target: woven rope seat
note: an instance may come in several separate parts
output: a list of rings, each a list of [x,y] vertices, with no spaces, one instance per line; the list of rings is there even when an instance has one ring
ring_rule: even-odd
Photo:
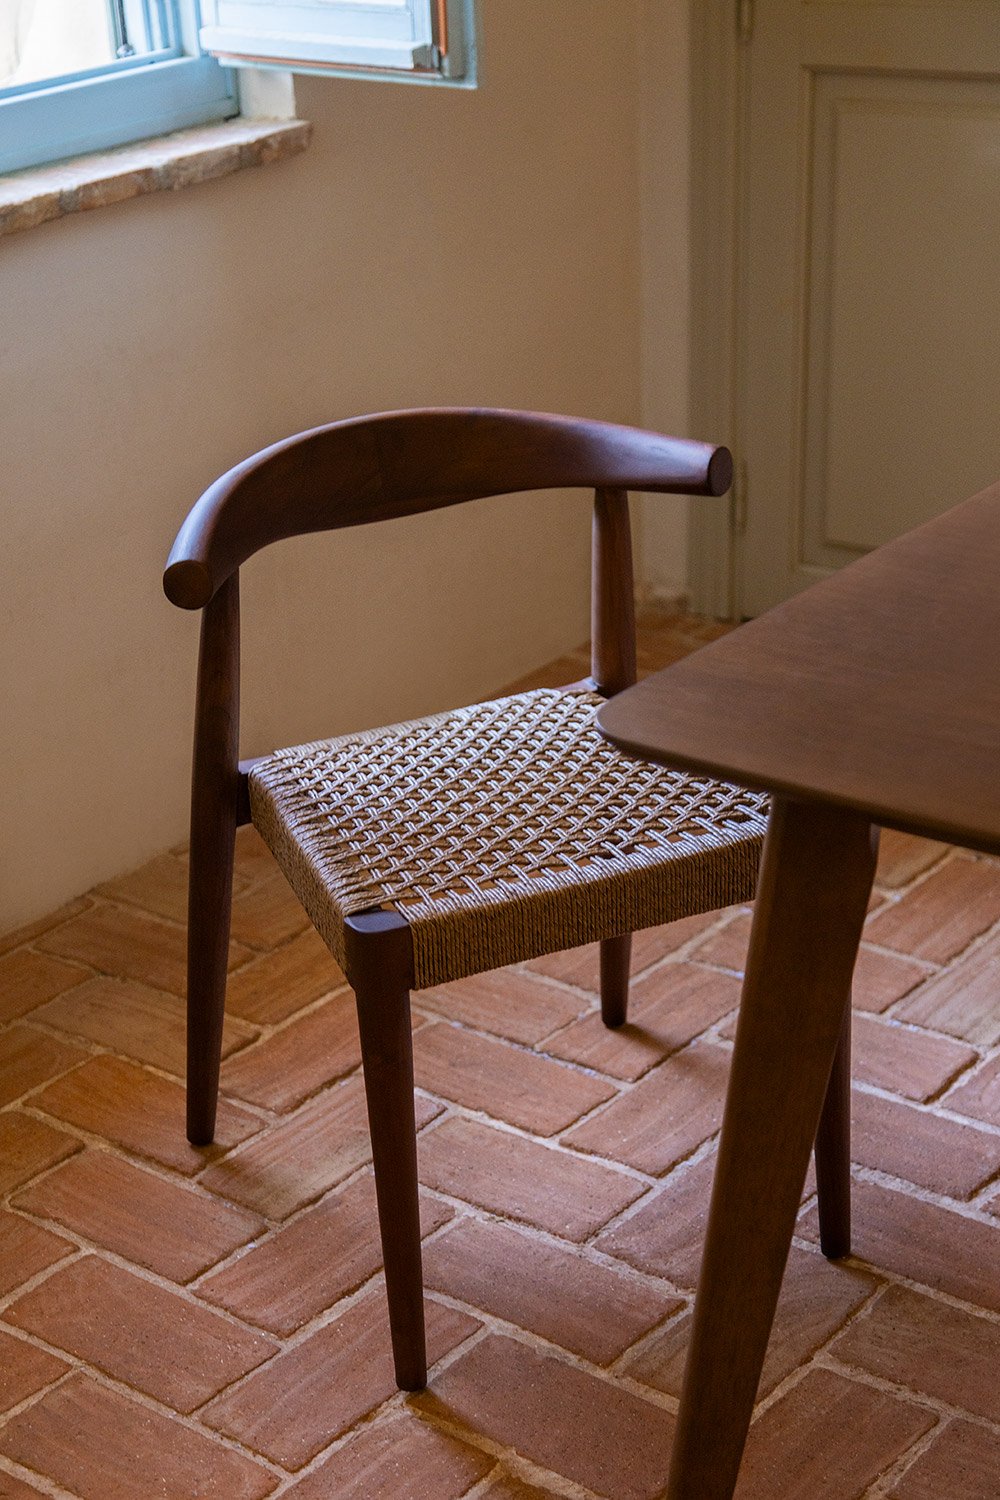
[[[411,925],[415,989],[752,898],[767,812],[767,797],[699,776],[682,774],[626,756],[602,738],[593,721],[604,699],[591,691],[540,689],[385,728],[280,750],[256,764],[248,777],[252,817],[321,935],[343,966],[345,917],[371,908],[394,907]]]

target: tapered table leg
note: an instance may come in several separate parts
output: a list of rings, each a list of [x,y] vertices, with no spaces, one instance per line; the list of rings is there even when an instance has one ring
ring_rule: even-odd
[[[733,1494],[801,1194],[844,1017],[844,1008],[874,873],[876,837],[868,821],[856,813],[776,797],[766,838],[693,1325],[666,1500],[729,1500]]]

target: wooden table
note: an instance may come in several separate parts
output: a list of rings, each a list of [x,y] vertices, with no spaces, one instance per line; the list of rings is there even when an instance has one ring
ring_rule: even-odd
[[[999,484],[875,552],[752,622],[610,700],[597,716],[602,732],[622,747],[676,768],[702,772],[773,793],[668,1489],[667,1500],[730,1500],[736,1480],[811,1150],[820,1122],[849,1139],[849,1075],[844,1068],[844,1090],[827,1092],[849,1009],[850,982],[874,874],[879,824],[1000,855],[1000,488]],[[845,1194],[842,1252],[847,1249],[849,1200]]]

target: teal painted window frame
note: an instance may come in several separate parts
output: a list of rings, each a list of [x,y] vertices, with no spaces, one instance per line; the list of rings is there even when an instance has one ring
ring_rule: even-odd
[[[175,45],[168,49],[117,60],[106,67],[0,91],[0,173],[6,173],[106,149],[239,114],[239,106],[234,73],[201,51],[198,36],[200,21],[198,0],[169,0]]]

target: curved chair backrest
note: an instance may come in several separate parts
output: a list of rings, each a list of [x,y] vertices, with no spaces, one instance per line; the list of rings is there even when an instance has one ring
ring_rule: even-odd
[[[245,560],[270,543],[296,535],[384,520],[494,495],[537,489],[568,487],[720,495],[728,489],[733,469],[727,449],[602,422],[507,410],[443,408],[394,412],[329,424],[279,442],[237,465],[213,484],[192,509],[176,538],[164,576],[164,591],[176,606],[202,609]]]

